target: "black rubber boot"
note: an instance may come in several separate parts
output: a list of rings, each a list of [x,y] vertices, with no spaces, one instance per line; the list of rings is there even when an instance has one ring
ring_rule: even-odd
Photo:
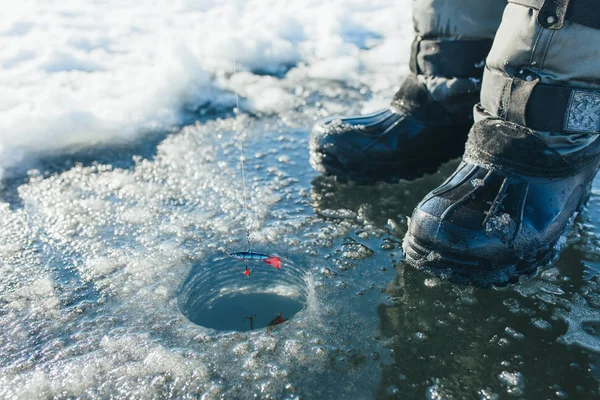
[[[479,98],[479,91],[453,97],[444,103],[435,102],[416,75],[410,74],[397,94],[389,108],[369,115],[349,117],[333,117],[316,124],[313,129],[310,144],[311,157],[310,162],[313,168],[325,175],[332,175],[344,180],[351,180],[360,183],[372,183],[376,181],[385,181],[392,182],[401,179],[412,179],[437,170],[441,164],[462,154],[467,135],[472,123],[472,110]]]
[[[578,211],[588,197],[591,184],[600,164],[600,138],[581,150],[561,156],[538,138],[532,130],[509,122],[489,118],[475,124],[469,136],[463,161],[454,174],[442,185],[427,195],[414,211],[404,243],[404,248],[407,261],[414,266],[451,280],[480,286],[501,285],[514,280],[520,275],[532,273],[551,259],[560,246],[562,236],[567,233]]]

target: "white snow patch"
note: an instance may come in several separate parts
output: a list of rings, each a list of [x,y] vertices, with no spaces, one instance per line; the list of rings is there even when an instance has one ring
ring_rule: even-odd
[[[6,296],[8,301],[8,308],[18,311],[24,311],[49,317],[54,317],[58,315],[58,311],[60,304],[60,300],[55,292],[53,280],[47,275],[45,275],[18,289]]]
[[[292,67],[289,76],[298,79],[320,78],[367,84],[377,93],[383,91],[386,98],[397,89],[400,76],[407,72],[406,64],[412,39],[411,4],[408,0],[374,0],[367,3],[357,0],[336,0],[325,2],[313,0],[267,1],[159,0],[152,3],[115,1],[83,2],[75,0],[49,2],[39,1],[6,4],[0,17],[0,125],[0,175],[8,168],[19,165],[35,156],[103,144],[117,144],[130,141],[150,131],[167,129],[181,123],[184,111],[194,111],[204,108],[234,107],[233,89],[239,90],[247,99],[247,106],[253,111],[275,113],[294,107],[298,98],[280,87],[282,79],[260,76],[265,73],[281,76]],[[242,79],[236,74],[230,79],[235,56]]]

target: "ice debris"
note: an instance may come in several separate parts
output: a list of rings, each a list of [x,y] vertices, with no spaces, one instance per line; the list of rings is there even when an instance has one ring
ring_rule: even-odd
[[[343,257],[350,259],[360,260],[370,257],[374,254],[374,251],[364,245],[360,243],[344,243],[342,245]]]

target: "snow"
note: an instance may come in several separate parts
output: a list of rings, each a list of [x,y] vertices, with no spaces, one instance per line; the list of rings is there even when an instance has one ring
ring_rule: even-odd
[[[178,126],[187,114],[234,107],[236,89],[245,99],[246,111],[276,113],[296,106],[296,100],[280,83],[288,77],[300,81],[310,78],[337,80],[353,85],[366,84],[376,92],[390,92],[397,88],[399,77],[405,73],[412,33],[409,0],[377,0],[369,2],[354,0],[317,1],[313,0],[266,1],[160,0],[145,2],[111,0],[91,2],[66,0],[13,2],[4,6],[0,21],[0,118],[0,174],[33,158],[104,144],[130,142],[149,132],[162,131]],[[234,58],[239,72],[232,76]],[[283,79],[263,75],[273,74]]]

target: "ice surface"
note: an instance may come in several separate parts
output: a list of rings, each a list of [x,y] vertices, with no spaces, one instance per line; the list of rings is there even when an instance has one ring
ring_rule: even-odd
[[[597,369],[600,295],[598,278],[583,267],[597,262],[600,192],[594,191],[588,208],[578,217],[561,254],[544,273],[503,289],[484,290],[448,283],[405,265],[400,243],[413,207],[456,168],[457,162],[444,165],[439,173],[409,182],[360,186],[317,176],[308,166],[308,134],[313,121],[333,113],[359,112],[391,96],[404,73],[411,39],[409,1],[260,2],[181,0],[174,2],[13,3],[0,16],[1,112],[3,168],[11,168],[20,157],[36,161],[36,168],[4,176],[0,216],[0,398],[329,398],[504,398],[510,393],[525,398],[599,398]],[[201,275],[214,295],[250,294],[258,288],[269,294],[311,300],[295,316],[271,331],[238,332],[213,330],[188,321],[179,304],[186,282]],[[225,257],[224,250],[246,249],[245,227],[250,226],[252,249],[277,254],[306,274],[307,280],[290,279],[267,286],[241,275],[239,264]],[[249,212],[243,205],[239,161],[240,140],[244,140]],[[67,155],[61,152],[98,143],[113,144],[100,150]],[[241,113],[232,114],[235,87],[241,92]],[[238,73],[231,76],[231,47],[238,56]]]
[[[388,260],[389,273],[383,273],[377,263],[361,259],[353,260],[362,268],[357,281],[351,268],[342,274],[345,283],[309,276],[323,268],[335,268],[333,263],[306,254],[308,250],[320,252],[311,237],[326,241],[342,255],[347,232],[359,228],[351,210],[335,212],[328,218],[347,223],[340,227],[309,212],[311,197],[303,194],[309,187],[305,131],[293,131],[280,139],[284,126],[278,118],[251,119],[242,115],[191,126],[162,140],[152,158],[135,157],[130,168],[77,164],[60,172],[44,174],[33,172],[18,188],[19,203],[4,203],[0,210],[5,225],[0,230],[2,267],[0,356],[2,363],[0,398],[62,397],[204,397],[221,396],[241,398],[257,393],[279,398],[295,393],[331,397],[331,388],[302,383],[322,379],[330,380],[340,372],[348,377],[343,389],[334,389],[340,396],[355,392],[367,395],[377,384],[378,372],[368,355],[374,350],[364,344],[376,329],[377,314],[366,317],[363,309],[374,309],[386,296],[379,290],[394,274]],[[267,335],[264,330],[251,332],[220,332],[188,322],[178,303],[189,277],[203,277],[202,286],[192,285],[200,291],[202,306],[212,307],[215,297],[261,293],[303,301],[303,310]],[[248,195],[252,248],[282,255],[282,276],[265,287],[260,275],[280,272],[261,262],[249,279],[236,270],[244,267],[223,254],[224,248],[245,248],[245,219],[238,161],[238,131],[245,130],[248,155],[259,150],[289,156],[287,164],[275,157],[247,159]],[[369,239],[364,243],[356,241],[347,251],[360,259],[369,247],[380,246],[381,239]],[[359,289],[372,291],[359,303],[349,301]],[[294,174],[300,155],[304,156],[303,172]],[[201,275],[189,275],[195,266],[200,266]],[[347,318],[330,324],[340,312]],[[366,281],[373,270],[380,279]],[[295,269],[303,273],[282,278]],[[243,319],[224,314],[241,325]]]
[[[281,80],[263,74],[287,75],[299,83],[308,78],[335,79],[355,85],[366,84],[380,92],[392,92],[404,72],[411,40],[410,1],[377,0],[368,4],[357,0],[313,1],[223,1],[201,0],[157,1],[150,4],[116,1],[82,3],[74,0],[58,2],[35,1],[6,5],[0,17],[0,85],[3,95],[0,101],[0,169],[6,170],[34,157],[98,145],[128,142],[150,132],[162,131],[181,124],[190,114],[205,113],[232,107],[235,103],[234,89],[240,92],[245,110],[272,113],[292,108],[300,101]],[[237,61],[238,74],[232,75],[234,57]]]
[[[491,399],[508,394],[523,396],[561,392],[593,398],[597,392],[597,380],[582,370],[576,384],[563,377],[569,365],[594,364],[594,358],[571,344],[587,344],[586,349],[596,351],[595,311],[583,301],[574,302],[573,291],[592,299],[599,289],[595,279],[574,287],[578,271],[568,259],[553,266],[551,282],[545,273],[502,291],[480,290],[444,282],[403,265],[397,245],[382,251],[382,244],[398,244],[397,230],[387,222],[392,218],[405,222],[406,202],[416,203],[431,184],[413,183],[362,188],[313,181],[306,154],[306,132],[283,123],[279,116],[254,119],[242,115],[191,125],[161,141],[152,158],[136,157],[129,169],[102,164],[78,165],[50,174],[32,172],[17,188],[19,201],[0,208],[5,225],[0,230],[2,267],[0,357],[3,361],[0,389],[2,397],[178,398],[267,397],[370,398],[381,392],[393,397],[450,398],[466,394]],[[282,254],[310,276],[309,282],[287,280],[266,288],[277,295],[310,298],[303,310],[271,332],[219,332],[193,324],[181,313],[178,301],[194,268],[199,265],[214,294],[249,293],[262,286],[240,274],[221,251],[245,246],[243,199],[239,177],[238,136],[243,129],[247,154],[265,154],[246,160],[253,247]],[[288,164],[271,154],[288,156]],[[565,269],[573,279],[564,281]]]
[[[600,310],[589,307],[587,303],[583,297],[576,295],[568,305],[568,310],[557,309],[558,317],[568,322],[569,329],[560,339],[563,343],[570,344],[574,344],[596,351],[600,351],[600,332],[597,328],[600,324]]]

